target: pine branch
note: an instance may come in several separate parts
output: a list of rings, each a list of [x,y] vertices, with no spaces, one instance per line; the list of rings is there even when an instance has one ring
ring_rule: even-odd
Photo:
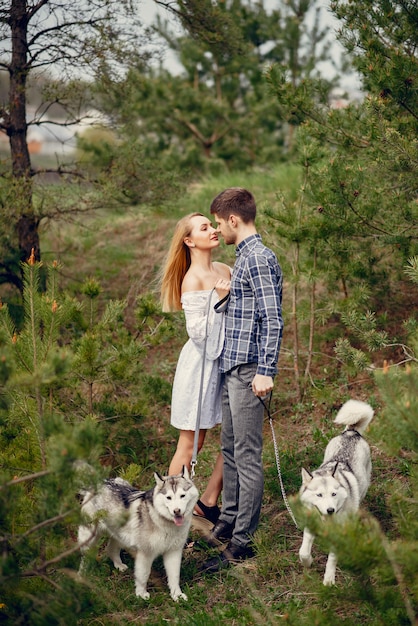
[[[56,523],[57,522],[61,521],[70,515],[73,514],[76,509],[71,509],[61,514],[49,519],[43,521],[28,530],[19,537],[19,541],[25,538],[35,532],[41,529]]]
[[[394,573],[405,608],[409,620],[412,626],[418,626],[418,618],[416,617],[404,578],[401,568],[396,559],[390,543],[381,528],[377,520],[374,520],[377,531],[383,548]]]
[[[75,546],[68,550],[61,553],[52,559],[44,562],[34,569],[25,571],[21,574],[23,578],[33,577],[42,575],[49,566],[57,564],[65,558],[79,551],[80,545],[76,542]]]
[[[3,484],[4,485],[0,485],[0,491],[20,483],[25,482],[39,478],[51,474],[51,470],[43,470],[39,472],[38,472],[25,476],[14,479],[13,480]]]

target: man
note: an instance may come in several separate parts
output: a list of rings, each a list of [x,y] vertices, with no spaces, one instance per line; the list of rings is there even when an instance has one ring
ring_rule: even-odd
[[[220,193],[213,201],[210,209],[216,221],[219,232],[227,245],[236,245],[236,261],[231,279],[230,295],[226,306],[225,327],[225,343],[220,359],[220,369],[224,374],[221,445],[224,462],[223,504],[221,513],[207,540],[212,545],[223,539],[230,539],[226,548],[220,555],[204,563],[202,571],[213,572],[255,555],[250,542],[259,523],[264,484],[262,460],[262,436],[264,413],[262,399],[272,391],[276,372],[283,327],[281,310],[282,290],[282,272],[274,253],[263,244],[255,226],[256,206],[253,195],[244,188],[229,188]]]

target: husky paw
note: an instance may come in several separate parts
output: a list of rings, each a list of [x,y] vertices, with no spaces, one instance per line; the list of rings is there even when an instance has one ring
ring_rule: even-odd
[[[323,581],[323,585],[326,586],[331,586],[335,585],[335,575],[330,576],[325,575]]]
[[[149,600],[150,598],[150,594],[144,589],[139,589],[138,586],[135,590],[135,593],[137,597],[141,597],[144,600]]]
[[[303,554],[299,553],[299,557],[300,561],[304,567],[310,567],[313,561],[313,559],[311,555],[309,554]]]
[[[179,600],[187,601],[188,599],[187,595],[185,594],[179,589],[180,590],[172,591],[171,594],[172,599],[176,602]]]
[[[126,564],[122,563],[115,563],[114,566],[116,569],[122,572],[126,571],[128,568],[128,566]]]

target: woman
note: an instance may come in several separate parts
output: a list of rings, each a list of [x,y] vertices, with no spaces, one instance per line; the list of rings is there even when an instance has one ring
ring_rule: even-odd
[[[189,339],[181,351],[177,366],[173,385],[171,415],[171,424],[180,430],[177,448],[169,467],[169,476],[181,473],[183,465],[190,467],[193,450],[196,422],[201,395],[201,412],[198,451],[202,447],[207,429],[221,423],[221,383],[218,368],[218,357],[223,347],[223,314],[215,314],[213,306],[229,292],[231,270],[226,264],[212,261],[212,251],[220,245],[217,233],[210,220],[200,213],[191,213],[177,223],[162,275],[161,288],[161,303],[164,312],[184,309]],[[215,523],[219,515],[217,501],[222,488],[223,460],[219,452],[213,472],[206,488],[195,508],[196,513]],[[204,366],[203,382],[200,377]]]

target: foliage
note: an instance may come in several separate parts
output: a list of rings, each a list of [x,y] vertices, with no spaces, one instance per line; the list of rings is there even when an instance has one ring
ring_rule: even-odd
[[[183,180],[185,175],[180,173],[178,166],[174,164],[170,170],[155,155],[151,154],[145,142],[135,141],[135,134],[113,141],[103,142],[101,136],[90,135],[79,137],[77,145],[82,162],[95,180],[99,190],[102,204],[102,197],[106,198],[106,204],[116,206],[149,205],[158,206],[177,196],[184,188]]]
[[[401,362],[416,359],[416,352],[406,343],[415,321],[406,318],[401,328],[388,330],[392,309],[410,288],[406,282],[402,287],[402,266],[417,253],[417,119],[413,84],[418,68],[413,42],[416,38],[417,15],[411,4],[386,2],[368,3],[335,2],[331,4],[341,21],[341,39],[362,75],[364,86],[370,91],[364,100],[336,108],[319,80],[307,76],[295,83],[281,65],[274,64],[266,71],[266,78],[277,98],[282,116],[297,129],[295,143],[299,162],[304,172],[299,198],[292,202],[282,197],[280,207],[272,207],[269,212],[278,236],[286,240],[292,253],[288,267],[292,278],[293,304],[292,318],[294,343],[293,355],[296,381],[302,361],[306,377],[309,372],[313,350],[319,346],[318,326],[337,318],[346,326],[346,334],[336,340],[335,351],[337,358],[352,374],[382,365],[384,360]],[[299,397],[303,396],[306,382],[301,378]]]
[[[160,68],[149,71],[142,65],[132,66],[127,76],[115,82],[104,76],[102,85],[98,85],[100,108],[123,126],[123,135],[135,138],[146,147],[147,153],[162,159],[169,169],[177,165],[191,172],[207,171],[213,173],[271,163],[283,159],[288,139],[276,100],[268,93],[263,76],[264,65],[270,61],[291,66],[292,77],[317,74],[316,64],[326,56],[329,45],[326,29],[320,27],[319,8],[311,28],[309,17],[315,6],[315,2],[306,2],[297,7],[289,3],[269,12],[261,5],[238,0],[217,3],[188,1],[175,3],[158,2],[178,17],[185,31],[180,37],[172,33],[167,23],[160,19],[155,28],[178,58],[184,70],[175,76]],[[324,88],[330,89],[330,83],[323,80]]]
[[[386,410],[375,430],[390,453],[405,459],[407,477],[396,481],[388,496],[392,519],[392,538],[386,537],[377,519],[364,515],[348,524],[327,526],[315,515],[311,518],[301,511],[300,525],[308,524],[321,539],[321,549],[335,548],[343,568],[354,572],[361,586],[353,589],[357,597],[368,598],[371,613],[379,615],[378,623],[415,623],[417,602],[416,563],[409,550],[415,551],[416,529],[416,430],[418,410],[416,406],[416,321],[413,316],[405,320],[402,328],[391,326],[391,318],[397,309],[396,292],[400,285],[401,267],[410,257],[405,271],[416,284],[415,256],[417,247],[416,216],[416,98],[409,90],[412,84],[404,76],[417,76],[417,60],[412,41],[416,40],[417,13],[410,3],[366,3],[333,2],[337,15],[344,20],[342,32],[349,52],[354,54],[370,93],[363,103],[352,104],[342,109],[334,109],[325,99],[319,83],[310,79],[294,85],[279,66],[270,67],[267,77],[288,121],[298,127],[297,137],[298,155],[306,173],[299,201],[278,211],[270,211],[279,236],[286,238],[295,251],[291,276],[296,286],[310,285],[319,275],[327,288],[320,303],[311,299],[311,316],[329,322],[335,314],[348,330],[336,340],[334,350],[349,376],[376,369],[376,358],[384,365],[376,380]],[[318,609],[307,612],[307,623],[335,623],[336,616]],[[294,317],[303,321],[303,302],[295,295],[293,305]],[[293,623],[302,623],[296,610]],[[401,295],[415,287],[405,285]],[[312,265],[315,261],[316,276],[312,279]],[[371,306],[379,306],[377,314]],[[398,367],[388,368],[395,361]]]
[[[57,281],[58,263],[49,267],[49,289],[43,297],[39,295],[40,267],[32,257],[24,268],[24,275],[27,286],[24,296],[24,311],[27,322],[19,334],[17,331],[5,305],[1,309],[3,330],[5,341],[9,345],[12,375],[8,376],[7,385],[10,405],[9,418],[17,438],[17,452],[21,436],[26,443],[22,448],[27,460],[31,459],[30,469],[38,470],[46,468],[46,442],[44,418],[46,411],[45,400],[60,379],[68,372],[71,362],[71,357],[67,350],[58,344],[61,328],[70,322],[77,309],[76,304],[67,299],[58,304]]]
[[[20,616],[28,615],[32,624],[61,619],[63,605],[72,606],[74,594],[79,596],[77,615],[82,615],[88,605],[86,594],[75,592],[74,570],[69,570],[78,551],[73,534],[68,532],[80,518],[75,497],[81,487],[92,486],[105,474],[104,466],[123,463],[125,475],[132,479],[144,479],[150,460],[144,444],[147,430],[144,426],[137,433],[131,417],[140,407],[141,400],[151,387],[155,409],[170,399],[163,386],[150,376],[142,376],[143,388],[131,402],[127,390],[137,384],[148,333],[156,335],[157,330],[149,331],[144,325],[140,336],[133,338],[121,324],[125,303],[110,300],[99,317],[96,303],[102,289],[96,280],[87,278],[82,289],[88,303],[87,320],[83,321],[81,304],[58,289],[59,264],[55,262],[48,266],[48,286],[45,292],[40,291],[40,264],[32,257],[24,268],[24,323],[20,331],[16,328],[5,304],[0,308],[1,368],[2,403],[0,407],[0,444],[2,451],[0,467],[0,495],[2,559],[0,565],[1,610],[6,612],[11,623],[19,623]],[[132,438],[126,443],[122,432],[114,433],[114,421]],[[51,595],[54,589],[61,601]],[[137,415],[138,427],[143,416]]]
[[[16,330],[5,305],[1,306],[0,317],[4,362],[8,363],[8,369],[2,383],[8,410],[2,410],[0,435],[2,451],[0,492],[2,515],[1,531],[3,550],[0,574],[4,596],[3,601],[11,620],[17,622],[19,613],[24,614],[35,601],[36,595],[45,593],[48,587],[46,570],[75,551],[66,544],[63,533],[63,524],[74,518],[74,495],[76,491],[74,461],[85,457],[97,465],[101,446],[101,433],[92,415],[84,420],[76,420],[70,413],[58,411],[57,399],[70,373],[73,362],[71,350],[62,344],[62,331],[74,318],[80,307],[67,297],[60,297],[57,287],[58,263],[49,267],[50,280],[47,292],[41,295],[39,291],[40,264],[32,257],[24,268],[25,289],[24,296],[25,323],[20,332]]]
[[[363,0],[360,7],[355,7],[353,3],[342,0],[334,0],[331,7],[338,18],[343,20],[341,36],[347,50],[353,54],[353,60],[363,78],[365,87],[369,91],[380,94],[383,99],[389,99],[388,107],[392,109],[393,113],[402,119],[402,113],[407,113],[404,119],[405,127],[412,125],[416,127],[418,109],[416,96],[417,90],[416,82],[417,66],[416,46],[417,36],[417,7],[414,1],[399,2],[392,0],[377,3],[370,0]]]

